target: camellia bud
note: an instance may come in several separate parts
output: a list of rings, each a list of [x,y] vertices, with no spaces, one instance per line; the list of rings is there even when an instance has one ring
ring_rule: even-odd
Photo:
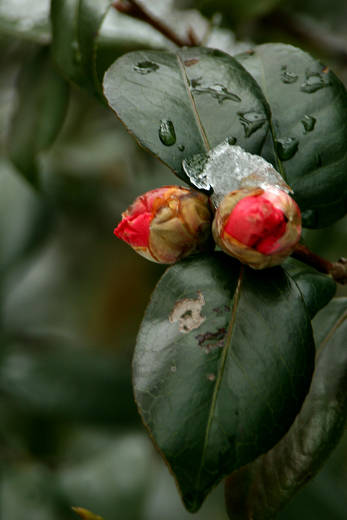
[[[211,240],[211,213],[207,196],[191,189],[175,186],[165,186],[148,192],[138,197],[134,202],[122,215],[122,220],[114,231],[115,235],[125,241],[137,252],[148,259],[158,263],[171,264],[176,262],[182,258],[196,252],[206,250]]]
[[[300,238],[301,230],[301,217],[300,210],[295,201],[284,191],[275,187],[264,189],[256,187],[252,188],[244,188],[231,192],[225,196],[216,212],[212,228],[215,241],[225,252],[256,269],[262,269],[280,264],[294,249]]]

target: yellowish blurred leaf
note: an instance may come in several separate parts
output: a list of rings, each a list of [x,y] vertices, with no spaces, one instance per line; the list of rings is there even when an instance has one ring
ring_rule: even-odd
[[[72,507],[73,511],[75,511],[82,519],[87,520],[103,520],[102,516],[96,515],[86,509],[79,507]]]

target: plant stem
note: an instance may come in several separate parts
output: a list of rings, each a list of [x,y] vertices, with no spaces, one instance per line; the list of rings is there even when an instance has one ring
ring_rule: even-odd
[[[199,46],[200,44],[196,36],[192,27],[190,27],[185,38],[183,38],[177,34],[168,26],[145,10],[141,3],[136,0],[116,0],[112,5],[116,10],[147,23],[179,47],[184,47]]]
[[[341,284],[347,284],[347,258],[342,258],[336,262],[331,262],[317,255],[310,251],[307,247],[302,244],[298,244],[291,256],[313,267],[322,273],[330,275],[335,281]]]

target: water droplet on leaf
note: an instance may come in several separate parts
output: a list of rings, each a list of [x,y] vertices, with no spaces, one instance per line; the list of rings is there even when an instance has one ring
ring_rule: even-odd
[[[211,86],[201,86],[201,77],[196,79],[192,79],[190,83],[192,92],[198,95],[205,94],[210,94],[213,98],[217,99],[218,103],[221,104],[226,100],[230,100],[236,102],[241,102],[241,98],[234,93],[229,91],[226,87],[220,84],[216,84]]]
[[[202,78],[200,77],[196,78],[194,78],[189,81],[189,82],[191,89],[195,89],[197,87],[201,85]]]
[[[313,93],[321,89],[330,85],[330,82],[328,77],[325,73],[324,77],[321,73],[316,72],[318,73],[306,73],[306,81],[301,85],[300,89],[302,92],[309,93]]]
[[[173,365],[173,367],[172,365],[170,369],[172,373],[175,373],[176,371],[176,366]]]
[[[305,132],[303,133],[311,132],[314,128],[316,123],[316,119],[314,117],[307,115],[305,115],[301,122],[303,124]]]
[[[239,118],[242,125],[244,129],[245,136],[248,137],[252,135],[256,131],[264,125],[266,118],[264,114],[250,111],[246,113],[239,113]]]
[[[149,61],[142,61],[144,62],[140,62],[133,66],[133,70],[139,73],[144,75],[153,72],[157,71],[159,69],[159,65],[153,62]]]
[[[166,120],[161,120],[160,124],[159,133],[159,137],[162,143],[166,146],[172,146],[176,141],[176,136],[174,126],[171,120],[164,119]]]
[[[290,84],[294,83],[298,80],[298,76],[296,73],[288,71],[286,66],[283,66],[281,70],[282,70],[281,75],[281,79],[283,83]]]
[[[215,374],[211,373],[212,374],[207,374],[207,379],[212,382],[214,381],[216,377]]]
[[[279,158],[284,161],[290,159],[294,156],[298,149],[298,140],[294,138],[289,137],[287,138],[280,138],[276,140],[276,148]]]

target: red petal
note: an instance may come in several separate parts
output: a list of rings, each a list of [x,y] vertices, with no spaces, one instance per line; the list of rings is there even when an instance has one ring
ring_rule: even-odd
[[[115,235],[129,244],[133,246],[144,247],[148,247],[149,242],[150,224],[152,217],[152,213],[142,213],[136,216],[131,216],[123,217],[123,219],[114,231]]]
[[[240,242],[259,251],[264,254],[270,254],[274,251],[276,242],[284,233],[286,229],[286,221],[283,212],[279,209],[274,207],[272,203],[266,199],[262,195],[246,197],[239,201],[234,208],[229,217],[224,228],[224,232],[235,238]]]
[[[158,203],[162,198],[165,202],[165,194],[169,191],[169,187],[165,187],[159,188],[149,191],[142,195],[136,198],[134,202],[128,210],[129,216],[135,217],[144,213],[150,213],[156,208],[152,208],[158,200]]]

